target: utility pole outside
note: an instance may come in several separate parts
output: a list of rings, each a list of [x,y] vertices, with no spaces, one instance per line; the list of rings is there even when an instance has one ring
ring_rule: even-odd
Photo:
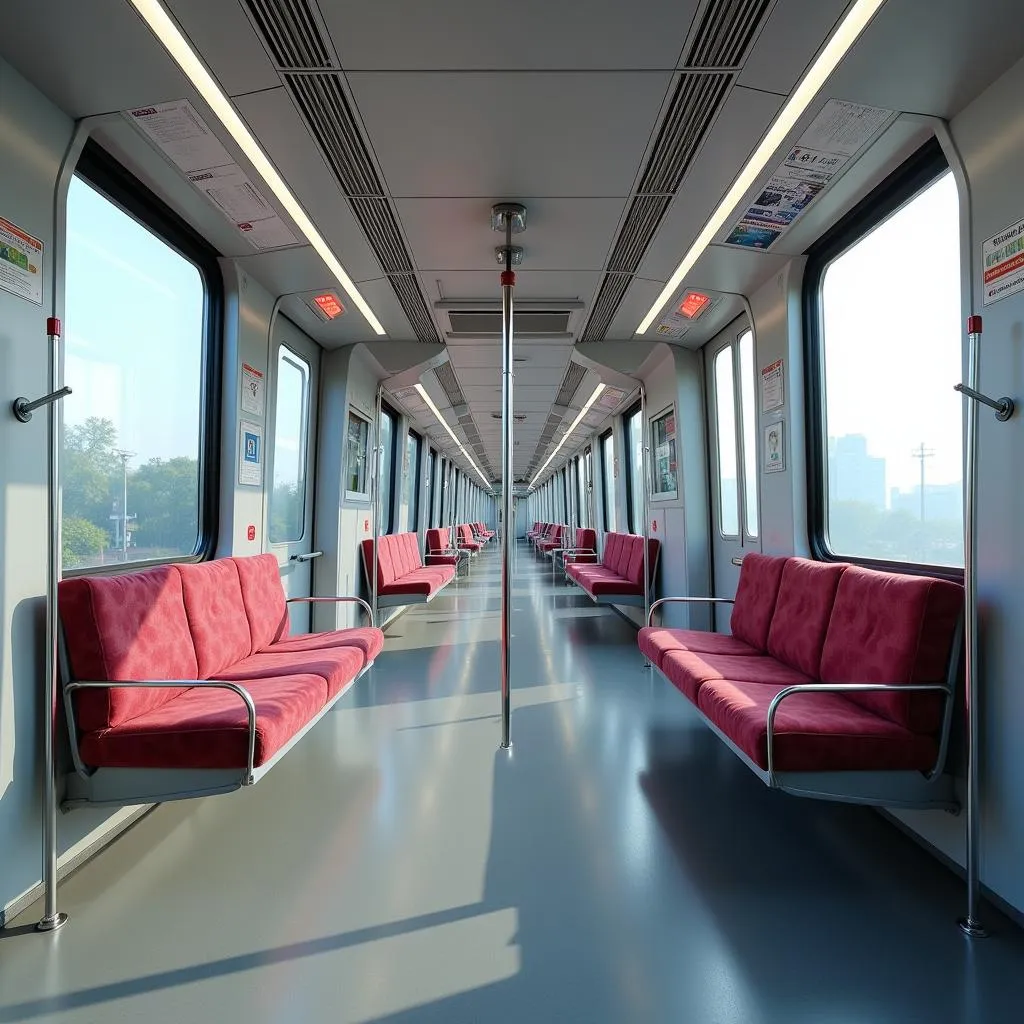
[[[919,460],[920,472],[920,519],[923,524],[925,520],[925,466],[926,460],[935,454],[934,450],[926,448],[924,442],[921,442],[919,446],[912,451],[912,457]]]

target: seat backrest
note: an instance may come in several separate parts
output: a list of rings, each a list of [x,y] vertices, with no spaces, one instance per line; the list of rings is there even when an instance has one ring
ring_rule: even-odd
[[[609,569],[614,570],[620,556],[624,535],[613,532],[605,534],[604,548],[602,559],[602,565]]]
[[[231,557],[207,562],[179,565],[185,609],[196,654],[199,677],[207,678],[248,657],[254,651],[247,609],[243,598],[237,564]],[[279,579],[276,556],[270,555],[274,562],[274,574]]]
[[[115,576],[84,576],[61,581],[58,590],[58,603],[71,675],[78,681],[197,680],[198,664],[184,604],[181,577],[176,566],[166,565]],[[185,690],[181,687],[77,691],[75,698],[77,723],[83,733],[113,727],[161,706]]]
[[[395,552],[391,535],[378,536],[376,577],[378,589],[394,582],[399,573],[396,564]],[[368,538],[361,542],[364,566],[367,580],[371,579],[370,573],[373,560],[373,538]]]
[[[471,528],[468,524],[460,524],[458,527],[460,541],[473,543],[474,539]]]
[[[643,586],[644,541],[642,537],[636,537],[633,546],[625,577],[631,583],[638,586]],[[660,548],[660,543],[657,539],[649,538],[647,542],[648,576],[649,582],[653,584],[653,579],[656,572],[657,560]]]
[[[964,588],[952,582],[926,577],[907,576],[850,566],[840,579],[822,652],[821,679],[827,682],[944,683],[947,677],[952,648],[964,607]],[[937,732],[942,720],[942,695],[864,692],[849,694],[849,699],[877,714],[920,734]]]
[[[412,531],[397,535],[403,554],[403,565],[407,573],[422,567],[422,559],[419,548],[418,535]]]
[[[260,651],[288,635],[290,626],[285,596],[280,575],[280,567],[275,554],[263,554],[254,556],[232,558],[239,578],[240,588],[251,635],[251,654]]]
[[[588,551],[596,551],[596,530],[588,528],[581,528],[576,531],[575,541],[573,546],[578,549]]]
[[[750,551],[743,557],[730,625],[733,636],[761,650],[767,650],[769,629],[776,604],[782,574],[787,557],[769,556]]]
[[[787,559],[782,571],[776,603],[769,630],[767,650],[775,658],[813,678],[817,678],[820,670],[821,655],[839,581],[847,566],[843,563],[823,563],[795,557]]]
[[[642,539],[638,536],[630,534],[623,535],[616,563],[611,568],[624,579],[628,578],[629,568],[635,556],[642,560]]]
[[[449,528],[432,528],[427,530],[426,537],[427,552],[437,552],[448,549],[452,546],[449,539]]]

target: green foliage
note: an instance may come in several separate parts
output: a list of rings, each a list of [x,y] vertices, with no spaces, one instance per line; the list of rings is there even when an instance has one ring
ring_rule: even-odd
[[[856,555],[898,561],[912,561],[936,565],[963,566],[963,540],[961,523],[951,520],[922,520],[904,510],[884,510],[862,502],[844,501],[830,504],[828,528],[830,549],[841,555]]]
[[[103,551],[108,543],[108,535],[105,531],[87,520],[77,516],[69,517],[65,515],[62,524],[62,547],[64,567],[71,569],[89,565],[94,565],[102,559]]]
[[[303,531],[303,509],[301,499],[295,484],[277,483],[273,489],[270,505],[270,526],[269,537],[272,542],[282,542],[300,539]]]

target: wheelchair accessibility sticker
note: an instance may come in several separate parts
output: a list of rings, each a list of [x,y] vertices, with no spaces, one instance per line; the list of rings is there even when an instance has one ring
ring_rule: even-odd
[[[242,421],[240,427],[238,482],[243,485],[261,486],[263,481],[262,465],[263,461],[263,430],[261,426],[252,422]]]

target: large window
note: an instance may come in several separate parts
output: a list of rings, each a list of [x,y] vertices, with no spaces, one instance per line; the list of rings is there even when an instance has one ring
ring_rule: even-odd
[[[603,527],[606,532],[615,532],[615,496],[614,473],[614,451],[613,434],[610,429],[601,438],[602,499]]]
[[[438,463],[439,457],[437,451],[431,447],[429,451],[429,460],[427,481],[426,502],[428,525],[431,529],[440,526],[439,511],[439,498]]]
[[[370,423],[350,409],[348,419],[346,445],[346,497],[369,497],[369,482],[367,478],[367,455],[369,443]]]
[[[808,322],[811,407],[819,416],[811,425],[816,457],[811,516],[820,555],[954,567],[963,566],[962,511],[962,398],[952,390],[962,373],[959,202],[955,183],[935,144],[922,151],[838,226],[814,251],[808,265]]]
[[[97,148],[88,147],[70,184],[67,209],[65,381],[74,391],[63,404],[63,565],[69,570],[140,561],[181,559],[210,551],[214,542],[218,405],[216,401],[219,352],[220,285],[214,253],[171,212]]]
[[[395,527],[395,473],[397,438],[397,414],[384,406],[381,411],[379,427],[380,464],[379,487],[379,526],[381,534],[391,534]]]
[[[714,380],[719,498],[719,530],[724,537],[739,536],[739,491],[737,479],[737,449],[733,346],[725,345],[714,358]]]
[[[421,440],[418,434],[410,432],[407,439],[405,484],[407,503],[407,513],[406,532],[417,532],[419,524],[419,507],[421,476]]]
[[[309,403],[309,364],[282,345],[279,352],[277,371],[273,465],[273,485],[269,501],[269,538],[272,543],[284,543],[300,540],[304,532]]]
[[[643,423],[641,406],[638,404],[626,412],[624,417],[627,488],[627,515],[628,529],[635,534],[642,532],[644,511],[643,450]]]

